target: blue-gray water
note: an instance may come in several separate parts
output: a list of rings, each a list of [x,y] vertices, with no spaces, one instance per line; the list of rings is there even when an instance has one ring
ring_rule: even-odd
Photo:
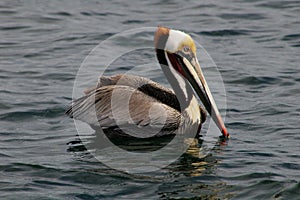
[[[0,0],[0,199],[169,199],[174,198],[217,199],[300,199],[300,138],[299,134],[300,98],[300,1],[255,0],[205,1],[170,1],[166,0],[146,1],[57,1],[34,1]],[[225,84],[227,99],[227,109],[226,124],[232,137],[226,146],[216,146],[205,159],[197,159],[186,153],[169,166],[156,172],[134,175],[115,171],[98,162],[81,148],[73,145],[78,138],[73,121],[65,116],[64,112],[72,97],[73,82],[82,61],[97,44],[112,35],[128,29],[151,26],[164,25],[196,35],[217,64]],[[115,73],[120,73],[117,68]]]

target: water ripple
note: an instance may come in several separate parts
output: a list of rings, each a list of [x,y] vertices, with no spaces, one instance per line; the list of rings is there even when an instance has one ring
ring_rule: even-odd
[[[105,2],[75,0],[71,2],[55,0],[44,2],[30,0],[25,2],[8,0],[0,3],[0,93],[1,97],[0,104],[0,199],[99,199],[177,199],[181,198],[204,199],[298,199],[300,190],[299,163],[299,150],[300,78],[298,49],[300,45],[299,24],[299,1],[247,0],[210,2],[194,1],[189,2],[164,0],[127,2],[116,0]],[[153,26],[163,25],[191,33],[195,39],[203,45],[217,65],[224,80],[227,100],[227,108],[226,125],[232,136],[226,144],[215,146],[207,157],[199,159],[199,148],[191,148],[175,162],[161,170],[146,174],[131,175],[111,169],[96,160],[80,141],[72,119],[67,118],[64,113],[72,98],[72,89],[77,70],[84,59],[97,44],[115,34],[128,29]],[[111,74],[126,72],[143,60],[141,51],[136,51],[132,59],[126,57],[107,71]],[[166,83],[159,70],[149,68],[145,75],[151,70],[151,76],[154,80]],[[118,45],[133,46],[132,38],[125,37],[118,41]],[[141,34],[133,36],[153,41],[153,35]],[[109,51],[114,52],[114,48],[110,46]]]
[[[0,119],[2,120],[9,121],[28,120],[32,118],[33,117],[37,117],[54,118],[63,115],[65,111],[65,108],[61,107],[53,107],[55,108],[51,108],[36,110],[18,111],[12,112],[8,112],[0,115]]]
[[[230,29],[223,29],[225,30],[220,30],[206,31],[202,31],[198,33],[200,34],[210,36],[231,36],[246,35],[250,32],[246,30]]]

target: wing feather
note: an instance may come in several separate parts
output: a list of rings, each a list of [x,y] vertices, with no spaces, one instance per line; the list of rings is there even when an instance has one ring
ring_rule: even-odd
[[[70,116],[87,123],[93,127],[97,127],[101,126],[104,130],[106,128],[117,127],[130,135],[141,137],[149,137],[149,135],[157,135],[169,133],[171,134],[175,132],[180,124],[181,116],[180,112],[177,110],[140,91],[139,90],[129,86],[109,84],[105,85],[100,85],[83,97],[82,97],[74,101],[72,105],[66,113]]]
[[[147,78],[133,75],[125,74],[117,74],[119,75],[109,76],[102,76],[100,77],[96,86],[89,88],[84,91],[85,94],[88,94],[98,88],[105,86],[119,85],[128,86],[132,88],[136,89],[142,92],[147,95],[152,97],[158,101],[171,107],[181,112],[181,110],[179,102],[174,92],[170,89],[163,86],[158,83],[151,80]]]

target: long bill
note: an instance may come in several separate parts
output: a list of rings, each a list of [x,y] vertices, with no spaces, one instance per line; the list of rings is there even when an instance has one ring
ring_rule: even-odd
[[[180,64],[184,74],[183,74],[190,83],[202,102],[208,112],[222,133],[222,134],[225,138],[229,138],[229,135],[222,119],[220,114],[213,97],[208,86],[196,57],[194,57],[191,61],[191,62],[184,57],[177,55],[179,54],[173,53],[169,53],[168,51],[169,56],[170,54],[174,54],[170,56],[175,56]]]

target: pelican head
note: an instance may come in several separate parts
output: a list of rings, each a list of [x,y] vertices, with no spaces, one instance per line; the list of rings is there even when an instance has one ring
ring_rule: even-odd
[[[197,59],[196,52],[196,47],[194,42],[192,38],[187,34],[181,31],[171,29],[159,26],[155,34],[154,42],[158,60],[162,68],[166,67],[171,68],[170,71],[176,71],[177,75],[179,74],[187,80],[190,84],[202,102],[205,108],[212,118],[222,133],[225,138],[229,137],[225,126],[215,102],[213,98],[203,74],[199,63]]]

